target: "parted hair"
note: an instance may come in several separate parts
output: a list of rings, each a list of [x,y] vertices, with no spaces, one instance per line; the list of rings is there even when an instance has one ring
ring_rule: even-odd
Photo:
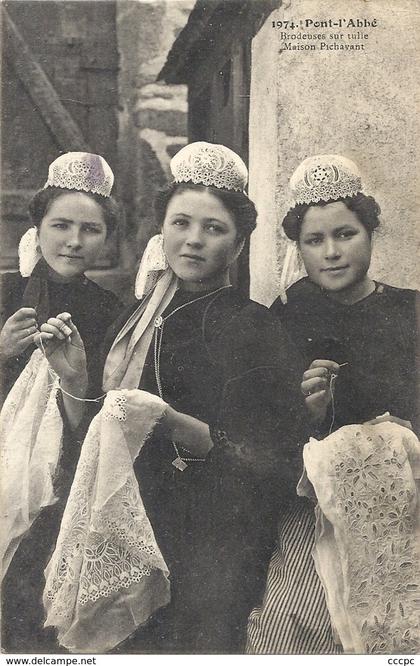
[[[204,191],[208,191],[221,201],[221,202],[234,218],[239,237],[242,239],[248,239],[256,225],[257,211],[253,202],[249,199],[245,193],[239,191],[227,190],[188,182],[184,183],[173,182],[164,189],[159,190],[155,198],[155,208],[156,220],[159,226],[163,224],[169,202],[174,195],[187,190]]]
[[[284,231],[288,238],[294,241],[298,241],[300,236],[301,227],[306,213],[310,207],[317,206],[323,207],[340,200],[348,209],[356,214],[359,220],[366,229],[370,238],[375,229],[379,226],[380,222],[379,216],[381,212],[380,206],[373,197],[358,192],[355,196],[342,197],[334,200],[322,201],[318,203],[304,204],[298,204],[289,210],[283,220],[282,224]]]
[[[43,218],[44,218],[53,202],[58,199],[61,195],[79,192],[79,190],[72,190],[64,188],[54,187],[49,187],[40,190],[34,195],[29,204],[28,209],[32,224],[39,228]],[[117,226],[122,213],[120,206],[112,197],[105,197],[96,193],[80,191],[83,194],[94,200],[102,208],[105,223],[107,228],[107,236],[110,236]]]

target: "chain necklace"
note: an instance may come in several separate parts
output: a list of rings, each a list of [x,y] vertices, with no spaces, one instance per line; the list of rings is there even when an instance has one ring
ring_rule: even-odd
[[[230,288],[233,285],[225,285],[209,293],[203,295],[179,306],[163,318],[160,314],[154,321],[155,330],[154,337],[154,359],[155,375],[159,396],[163,401],[163,392],[160,375],[160,362],[161,350],[164,326],[165,322],[173,315],[184,308],[206,298],[214,295],[223,290]],[[180,455],[177,443],[172,441],[176,457],[172,462],[172,465],[182,472],[188,467],[188,462],[204,462],[205,459],[201,458],[184,457]]]

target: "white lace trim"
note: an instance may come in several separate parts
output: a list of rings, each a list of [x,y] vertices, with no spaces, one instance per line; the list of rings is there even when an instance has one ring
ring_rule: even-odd
[[[19,270],[23,278],[24,277],[29,277],[42,255],[38,244],[37,231],[37,227],[31,227],[20,239],[18,251],[19,261]]]
[[[295,171],[290,180],[290,188],[297,204],[310,203],[318,203],[322,201],[335,200],[339,198],[354,195],[362,190],[362,182],[358,167],[349,159],[339,155],[319,155],[305,159]]]
[[[112,403],[108,401],[104,410],[104,416],[105,420],[115,419],[119,421],[125,421],[127,414],[126,405],[127,401],[126,396],[122,395],[117,395]]]
[[[420,475],[420,443],[412,432],[395,424],[383,423],[375,426],[345,426],[319,443],[315,439],[305,446],[304,459],[307,475],[315,490],[319,505],[314,556],[318,572],[325,588],[330,613],[346,652],[366,653],[370,654],[417,653],[420,646],[419,584],[420,576],[419,546],[420,526],[418,482]]]
[[[169,268],[163,245],[163,234],[157,234],[150,239],[144,251],[135,282],[135,295],[137,299],[141,299],[152,290],[163,271]]]
[[[70,152],[62,155],[52,162],[49,167],[48,178],[44,188],[51,186],[74,190],[96,193],[106,197],[110,196],[114,180],[114,176],[112,171],[105,159],[99,155],[89,153],[77,152]]]

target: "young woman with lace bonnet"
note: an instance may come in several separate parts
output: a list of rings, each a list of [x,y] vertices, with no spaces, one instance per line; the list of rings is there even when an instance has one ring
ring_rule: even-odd
[[[89,371],[97,364],[95,357],[104,332],[117,316],[121,306],[116,296],[87,278],[84,271],[92,268],[117,224],[117,207],[111,196],[114,176],[107,162],[99,155],[80,152],[62,154],[50,164],[45,187],[35,194],[29,205],[30,217],[34,225],[22,237],[19,247],[19,273],[8,273],[2,276],[2,326],[0,334],[0,348],[4,394],[10,396],[2,414],[2,445],[8,437],[15,466],[21,461],[19,423],[10,421],[9,405],[24,400],[15,382],[27,365],[27,373],[31,372],[28,362],[35,350],[34,339],[40,328],[48,319],[61,329],[59,335],[62,339],[74,324],[83,338]],[[60,458],[54,472],[55,495],[58,502],[44,510],[24,536],[13,558],[3,583],[3,647],[9,651],[30,652],[48,648],[54,651],[58,645],[42,628],[44,613],[42,605],[43,570],[52,552],[80,449],[69,431],[64,438]],[[24,489],[25,474],[22,468],[15,481]],[[3,467],[4,478],[9,475],[10,465]],[[77,391],[84,390],[81,377],[81,386],[71,387]],[[2,510],[8,511],[4,500]],[[21,419],[22,429],[27,424]]]
[[[85,276],[85,271],[93,266],[103,249],[107,238],[112,234],[118,221],[118,209],[111,195],[114,177],[108,163],[99,155],[72,152],[61,155],[50,164],[45,187],[36,193],[29,204],[29,215],[34,226],[25,233],[19,244],[19,272],[3,274],[1,284],[1,309],[0,358],[2,363],[3,393],[5,397],[35,348],[33,340],[40,326],[49,318],[66,311],[70,313],[84,340],[89,358],[102,339],[102,331],[108,327],[118,313],[118,300],[112,292],[104,290]]]
[[[413,290],[396,288],[372,279],[368,273],[371,260],[373,231],[379,226],[380,208],[376,201],[362,192],[362,181],[358,167],[351,160],[338,155],[318,155],[304,160],[291,177],[290,186],[295,203],[283,220],[283,228],[290,241],[282,276],[282,294],[270,307],[297,345],[307,365],[300,386],[306,402],[308,424],[317,440],[330,436],[324,443],[332,450],[334,435],[343,425],[368,423],[382,425],[383,446],[370,432],[373,442],[361,464],[353,450],[351,463],[345,464],[345,456],[337,456],[336,483],[345,467],[352,487],[344,493],[345,512],[354,519],[354,530],[363,522],[361,542],[352,528],[345,536],[353,539],[353,547],[363,554],[366,543],[371,542],[381,563],[382,572],[371,571],[364,581],[362,570],[369,560],[367,553],[362,563],[354,556],[353,578],[362,590],[347,589],[347,621],[354,631],[352,644],[345,631],[332,633],[329,610],[336,630],[341,626],[331,587],[321,584],[317,571],[322,575],[322,559],[317,558],[318,541],[314,550],[314,503],[296,498],[295,508],[281,519],[277,547],[271,562],[264,603],[250,614],[248,651],[252,653],[333,653],[351,645],[358,652],[411,652],[415,644],[413,628],[408,618],[414,573],[407,564],[408,587],[402,588],[402,579],[386,577],[387,565],[395,560],[397,568],[411,557],[403,554],[404,543],[412,543],[412,527],[406,532],[401,519],[406,514],[413,521],[410,506],[404,504],[405,495],[415,498],[415,486],[411,487],[408,480],[397,495],[398,475],[408,462],[396,459],[397,444],[387,456],[392,438],[408,428],[418,433],[418,333],[419,293]],[[382,486],[372,486],[364,499],[355,497],[365,478]],[[386,580],[400,586],[386,599],[378,599],[378,588],[387,589]],[[354,612],[350,602],[362,593],[366,595]],[[338,485],[334,492],[336,507],[340,508]],[[332,492],[326,475],[318,479]],[[411,459],[411,468],[415,480],[419,476]],[[347,445],[351,448],[351,437],[345,436]],[[315,531],[319,540],[320,522]],[[378,586],[378,574],[384,575]],[[382,500],[384,509],[376,508]]]
[[[296,378],[303,369],[287,336],[265,307],[249,300],[230,284],[229,270],[256,224],[256,209],[245,193],[248,171],[239,156],[224,146],[197,141],[181,149],[170,162],[174,182],[157,197],[156,211],[162,232],[151,239],[143,257],[136,285],[137,303],[112,326],[105,341],[103,385],[97,388],[98,393],[109,391],[103,408],[91,424],[83,449],[95,441],[92,432],[114,450],[116,445],[109,429],[122,432],[126,442],[135,431],[134,473],[137,481],[110,519],[109,502],[101,505],[107,523],[115,526],[104,542],[117,540],[126,572],[132,572],[133,552],[123,551],[129,539],[120,535],[134,532],[144,505],[157,543],[141,548],[135,557],[144,562],[145,550],[164,559],[165,563],[150,565],[154,577],[128,574],[127,585],[113,588],[114,602],[98,602],[91,596],[90,646],[107,651],[119,643],[118,651],[144,653],[232,653],[244,651],[247,615],[261,595],[274,533],[272,519],[296,482],[301,399]],[[54,605],[66,579],[73,587],[73,580],[66,573],[60,578],[60,564],[67,568],[72,535],[70,529],[62,535],[46,579]],[[57,373],[64,377],[68,370],[56,350],[63,346],[53,322],[42,327],[46,353]],[[61,640],[70,649],[83,646],[82,615],[77,609],[66,627],[56,622]],[[103,558],[97,565],[101,589],[108,590],[108,580],[119,580],[116,566],[110,570]],[[149,414],[160,405],[161,413],[151,436],[139,444]],[[107,497],[118,498],[109,488],[114,479],[105,473]],[[86,591],[99,583],[86,582],[89,572],[80,567]],[[70,348],[75,365],[82,363],[80,349]],[[113,469],[117,468],[125,445],[118,444]],[[80,403],[75,403],[71,417],[75,423],[80,417]],[[132,416],[134,407],[144,409],[144,419]],[[124,512],[130,501],[135,505],[125,523]],[[166,586],[169,569],[170,597]],[[129,543],[139,543],[132,535]]]

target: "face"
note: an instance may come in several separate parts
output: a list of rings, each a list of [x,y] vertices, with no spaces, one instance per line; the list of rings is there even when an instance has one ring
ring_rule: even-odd
[[[310,279],[321,287],[332,292],[350,292],[359,288],[367,279],[367,272],[370,264],[372,247],[368,232],[358,218],[356,214],[348,209],[343,202],[333,202],[323,207],[319,206],[311,206],[305,214],[300,232],[299,245],[304,264]]]
[[[187,189],[173,195],[168,204],[163,225],[164,247],[169,265],[188,290],[199,291],[228,284],[229,267],[239,254],[242,245],[238,238],[235,221],[232,215],[218,198],[206,190],[191,190]]]
[[[49,265],[56,280],[67,281],[80,275],[92,266],[103,248],[106,238],[107,229],[102,210],[99,204],[84,193],[78,192],[61,195],[53,201],[41,222],[38,233],[38,237],[41,251],[44,258]]]

